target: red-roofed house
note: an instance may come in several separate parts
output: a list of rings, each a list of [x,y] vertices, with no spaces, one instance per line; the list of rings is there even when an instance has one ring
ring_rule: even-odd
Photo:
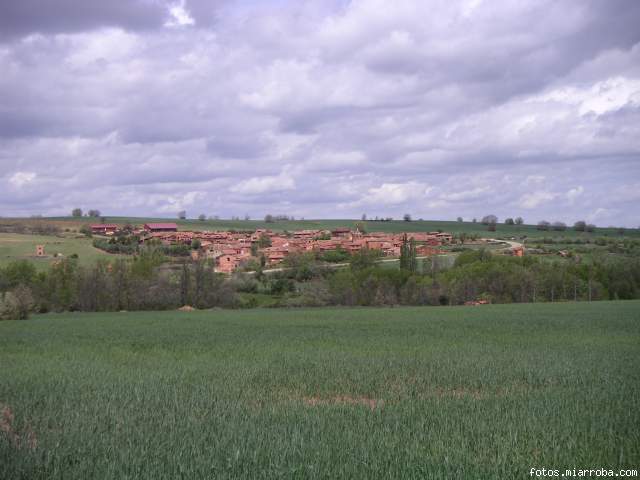
[[[176,232],[178,228],[176,223],[149,223],[144,225],[145,231],[153,233],[158,232]]]
[[[117,231],[118,227],[116,224],[94,224],[96,225],[91,225],[91,229],[93,234],[102,234],[113,233]]]

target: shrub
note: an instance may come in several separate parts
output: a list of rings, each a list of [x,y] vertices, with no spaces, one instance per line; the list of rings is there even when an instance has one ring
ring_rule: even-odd
[[[0,301],[0,319],[5,320],[27,320],[34,306],[34,302],[32,293],[30,289],[24,285],[20,285],[13,290],[4,294],[4,297]]]

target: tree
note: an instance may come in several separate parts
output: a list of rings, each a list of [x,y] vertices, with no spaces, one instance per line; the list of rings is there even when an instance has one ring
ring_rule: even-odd
[[[81,217],[83,214],[83,212],[81,208],[74,208],[71,213],[73,217]]]
[[[477,219],[475,217],[472,219],[472,223],[477,223]]]
[[[245,214],[244,219],[245,221],[249,221],[251,217],[250,216],[249,214]]]
[[[363,221],[366,221],[367,220],[367,216],[366,213],[363,213],[361,217],[362,222]]]
[[[27,260],[16,260],[9,263],[2,273],[6,283],[10,289],[22,284],[29,285],[35,280],[37,273],[35,265],[31,262]]]
[[[350,265],[352,270],[363,270],[374,266],[377,260],[381,256],[381,252],[378,250],[366,248],[362,248],[360,251],[352,255]]]
[[[202,213],[202,214],[199,215],[198,218],[199,221],[205,221],[206,219],[206,215]]]
[[[185,306],[190,304],[191,294],[191,273],[187,262],[183,262],[182,266],[180,278],[180,303]]]
[[[553,231],[565,231],[567,227],[565,223],[557,221],[552,224]]]
[[[366,224],[362,222],[356,222],[355,225],[356,230],[363,234],[365,234],[367,233],[366,228]]]
[[[412,238],[409,240],[406,233],[405,233],[402,240],[400,260],[400,270],[406,270],[412,272],[416,272],[417,268],[417,257],[415,240]]]
[[[490,214],[491,215],[487,215],[482,218],[481,223],[485,225],[496,224],[498,220],[497,216]]]
[[[540,221],[539,221],[537,225],[537,229],[541,231],[545,231],[549,230],[550,224],[548,221],[544,220]]]
[[[574,230],[577,231],[584,232],[586,228],[586,222],[581,220],[574,223]]]
[[[178,213],[177,215],[180,220],[185,220],[187,215],[186,213],[187,212],[183,210],[179,212]]]
[[[269,214],[267,214],[266,216],[265,214],[264,221],[267,223],[274,223],[275,221],[273,215]]]
[[[410,214],[406,213],[405,215],[404,213],[403,220],[406,222],[410,222],[412,221],[411,216]]]
[[[516,216],[515,223],[517,225],[522,225],[524,222],[523,218],[519,216],[517,218]]]
[[[92,237],[92,230],[90,226],[85,224],[79,229],[79,232],[83,234],[87,237]]]
[[[496,230],[496,224],[494,223],[490,223],[489,225],[488,223],[487,230],[490,232],[495,232]]]
[[[463,222],[463,218],[459,216],[457,218],[457,222],[461,223]]]
[[[515,223],[514,219],[510,217],[508,218],[506,218],[504,223],[507,225],[514,225]]]
[[[271,238],[266,233],[262,233],[259,238],[257,242],[257,244],[259,248],[263,248],[270,247],[272,244]]]
[[[594,224],[587,224],[585,228],[585,231],[589,233],[591,233],[595,231],[596,227]]]
[[[191,243],[191,246],[192,250],[197,250],[201,247],[201,243],[200,239],[195,238]]]
[[[90,209],[87,213],[88,216],[91,217],[100,217],[100,211],[96,209]]]
[[[24,285],[19,285],[13,290],[5,294],[4,298],[0,297],[0,319],[15,320],[26,320],[34,306],[33,296],[30,288]]]

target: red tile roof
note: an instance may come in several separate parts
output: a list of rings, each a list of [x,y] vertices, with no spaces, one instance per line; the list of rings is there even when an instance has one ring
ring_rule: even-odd
[[[177,229],[177,224],[175,223],[149,223],[144,225],[146,226],[145,227],[149,229]]]

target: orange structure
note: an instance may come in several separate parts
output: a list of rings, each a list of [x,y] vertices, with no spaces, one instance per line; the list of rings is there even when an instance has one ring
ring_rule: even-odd
[[[158,241],[166,245],[192,245],[194,240],[200,241],[200,248],[191,252],[192,258],[204,258],[215,261],[216,272],[231,273],[246,263],[252,258],[257,259],[263,256],[270,267],[280,263],[291,253],[315,252],[321,254],[330,250],[342,249],[353,255],[364,248],[379,250],[385,257],[399,257],[404,234],[376,232],[364,233],[346,228],[337,228],[332,231],[324,230],[305,230],[288,233],[279,233],[264,229],[260,229],[253,232],[217,231],[176,231],[177,226],[173,224],[146,224],[140,242],[145,242],[151,240]],[[407,234],[408,238],[415,240],[418,255],[434,255],[442,252],[437,248],[452,241],[451,234],[440,232],[420,232]]]

